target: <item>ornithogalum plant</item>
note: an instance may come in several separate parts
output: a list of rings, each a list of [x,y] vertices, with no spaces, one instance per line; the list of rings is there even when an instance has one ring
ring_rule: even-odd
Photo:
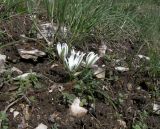
[[[57,49],[59,57],[60,57],[68,71],[73,74],[77,71],[80,66],[85,55],[85,53],[78,51],[77,53],[73,48],[71,51],[69,57],[68,55],[69,51],[68,50],[68,45],[65,43],[62,44],[58,42],[57,45]],[[91,52],[86,56],[85,67],[88,68],[92,67],[99,58],[98,54],[93,53],[95,52]]]

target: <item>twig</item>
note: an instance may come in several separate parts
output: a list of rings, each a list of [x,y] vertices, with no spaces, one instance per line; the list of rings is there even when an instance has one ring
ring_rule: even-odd
[[[8,109],[19,101],[25,97],[23,95],[22,97],[17,99],[11,103],[5,108],[4,112],[6,113]]]
[[[8,43],[4,45],[0,46],[0,50],[5,47],[10,46],[8,45],[13,45],[17,44],[22,43],[21,41],[23,40],[17,40],[19,41],[14,41],[10,43]]]
[[[54,83],[54,81],[53,81],[49,78],[46,76],[42,74],[38,74],[39,77],[46,78],[49,82]]]
[[[22,97],[17,99],[11,103],[5,108],[3,112],[6,113],[10,107],[17,103],[19,101],[23,99],[24,97],[23,95]],[[1,118],[0,123],[0,129],[1,129],[2,123],[3,120]]]
[[[37,42],[37,39],[36,38],[32,38],[25,36],[19,36],[22,38],[27,40],[31,40]],[[45,49],[45,45],[39,42],[38,43],[44,47]]]
[[[27,101],[29,105],[31,105],[31,101],[29,99],[26,95],[24,95],[24,99]]]
[[[93,75],[95,75],[95,76],[102,73],[106,71],[106,69],[105,69],[101,71]]]
[[[100,121],[93,115],[89,112],[89,113],[97,122],[100,126],[102,126]]]

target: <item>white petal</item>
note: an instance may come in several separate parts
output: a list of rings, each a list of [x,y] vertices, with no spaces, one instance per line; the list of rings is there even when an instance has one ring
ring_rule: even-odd
[[[65,55],[64,56],[66,57],[68,53],[68,45],[66,43],[65,50]]]
[[[92,61],[91,64],[91,66],[94,65],[99,58],[97,54]]]
[[[93,65],[99,58],[98,55],[93,52],[91,52],[87,55],[86,60],[86,66],[89,67]]]
[[[75,67],[75,69],[77,69],[79,65],[79,61],[80,57],[78,56],[77,56],[74,61]]]
[[[62,47],[59,41],[57,44],[57,49],[59,57],[60,56],[62,51]]]
[[[70,51],[72,52],[70,53],[75,55],[76,54],[74,49],[73,49]]]
[[[85,54],[86,53],[82,53],[79,59],[79,62],[78,64],[79,66],[82,61]]]
[[[65,59],[66,67],[67,67],[69,71],[75,71],[79,66],[82,61],[85,54],[80,52],[80,51],[76,53],[74,49],[72,49],[71,52],[71,54],[69,58],[67,59]]]
[[[93,54],[93,52],[91,52],[87,55],[86,60],[87,63],[89,59],[91,54]]]
[[[76,56],[80,56],[80,52],[79,50],[76,54]]]
[[[69,62],[69,67],[70,71],[73,71],[75,65],[74,62]]]
[[[88,59],[87,65],[90,66],[92,63],[95,57],[94,53],[90,55]]]
[[[65,49],[65,54],[68,54],[68,45],[65,43],[62,44],[62,49]]]
[[[69,71],[70,69],[70,68],[68,60],[65,58],[64,57],[64,61],[66,66]]]
[[[93,61],[96,55],[93,53],[92,55],[91,53],[89,60],[88,61],[90,65]]]
[[[72,55],[68,58],[68,62],[70,71],[73,71],[74,65],[75,67],[75,61],[74,57],[75,59],[75,54],[70,54]]]
[[[78,61],[76,67],[77,69],[79,67],[82,61],[85,54],[86,53],[81,53],[78,57]]]

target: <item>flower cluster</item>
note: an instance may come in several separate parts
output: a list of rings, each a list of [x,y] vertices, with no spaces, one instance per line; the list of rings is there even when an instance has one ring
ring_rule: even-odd
[[[85,53],[79,51],[77,52],[76,53],[74,49],[71,50],[71,53],[69,57],[68,56],[68,45],[66,43],[60,44],[62,43],[58,43],[57,46],[58,55],[60,56],[60,57],[64,62],[67,69],[71,72],[75,72],[79,67],[82,62],[83,59],[85,55]],[[94,65],[95,63],[99,58],[98,54],[93,53],[95,52],[91,52],[86,56],[85,65],[88,68]]]

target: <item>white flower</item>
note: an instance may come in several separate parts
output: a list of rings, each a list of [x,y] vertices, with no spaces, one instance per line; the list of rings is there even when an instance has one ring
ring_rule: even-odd
[[[62,43],[58,42],[57,47],[58,54],[63,61],[66,56],[67,56],[68,52],[68,45],[66,43],[60,44]]]
[[[78,70],[77,69],[80,65],[82,61],[85,54],[84,53],[79,51],[76,53],[74,50],[74,48],[71,52],[71,54],[69,58],[65,58],[65,61],[64,59],[67,69],[71,72]]]
[[[86,67],[90,67],[94,65],[96,61],[100,58],[97,53],[96,55],[94,52],[91,52],[87,55],[86,60]]]

